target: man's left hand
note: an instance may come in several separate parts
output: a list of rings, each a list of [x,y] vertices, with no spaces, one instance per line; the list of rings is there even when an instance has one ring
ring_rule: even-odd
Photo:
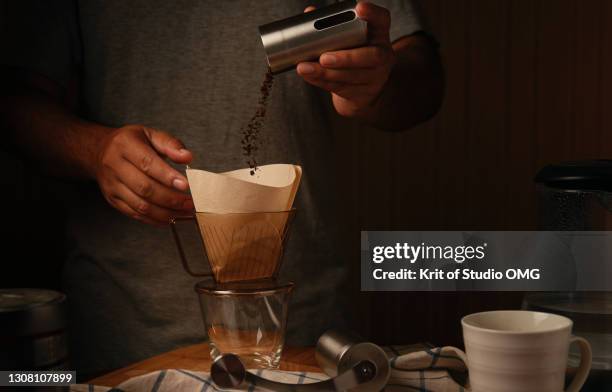
[[[355,117],[368,110],[372,106],[383,90],[396,61],[396,57],[391,44],[389,35],[390,23],[390,14],[388,10],[374,4],[365,2],[359,2],[356,8],[357,15],[368,23],[368,45],[353,49],[328,52],[321,55],[318,62],[303,62],[297,65],[297,72],[306,82],[331,92],[334,106],[337,112],[341,115],[349,117]],[[313,8],[308,7],[306,13]]]

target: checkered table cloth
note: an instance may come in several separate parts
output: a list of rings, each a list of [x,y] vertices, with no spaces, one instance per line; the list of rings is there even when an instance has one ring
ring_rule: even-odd
[[[384,391],[392,392],[396,391],[427,392],[463,392],[464,388],[458,382],[465,383],[467,379],[467,371],[465,365],[456,354],[455,349],[448,347],[436,348],[422,344],[403,346],[391,346],[385,347],[391,366],[391,376],[388,384]],[[69,389],[74,392],[149,392],[192,391],[205,392],[222,391],[211,381],[208,373],[177,369],[169,369],[154,372],[133,378],[126,381],[114,388],[84,384],[74,385]],[[325,374],[319,373],[279,371],[273,370],[254,370],[257,375],[275,381],[296,384],[304,384],[324,380],[328,378]],[[267,391],[255,385],[249,385],[248,392]]]

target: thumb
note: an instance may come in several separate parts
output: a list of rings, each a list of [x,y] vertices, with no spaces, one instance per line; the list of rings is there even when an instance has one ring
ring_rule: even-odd
[[[387,46],[391,45],[390,40],[390,32],[391,16],[388,10],[375,4],[364,1],[357,4],[356,11],[359,17],[367,22],[368,33],[369,39],[371,44],[378,45]]]
[[[189,164],[192,160],[192,154],[184,145],[180,140],[167,133],[150,128],[145,127],[144,132],[154,149],[160,154],[167,157],[176,163],[183,164]]]

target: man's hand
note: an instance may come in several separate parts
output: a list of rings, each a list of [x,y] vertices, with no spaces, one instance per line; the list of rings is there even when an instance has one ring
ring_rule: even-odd
[[[4,128],[19,130],[11,135],[12,141],[25,151],[33,161],[40,162],[42,170],[50,174],[78,179],[96,180],[106,200],[118,210],[128,216],[150,224],[159,225],[168,224],[171,217],[193,215],[194,206],[191,197],[187,193],[188,183],[186,178],[167,163],[166,159],[179,164],[191,163],[192,155],[179,140],[166,133],[139,125],[130,125],[115,129],[78,118],[61,103],[61,99],[57,94],[59,87],[49,89],[53,82],[30,75],[15,74],[16,81],[9,94],[0,94],[0,119]]]
[[[358,116],[369,108],[379,96],[383,90],[396,61],[396,57],[390,41],[389,31],[390,25],[390,15],[388,10],[371,3],[361,2],[356,6],[356,11],[359,17],[368,23],[368,46],[351,49],[325,53],[320,56],[319,62],[304,62],[297,65],[297,73],[307,82],[331,92],[334,106],[339,115],[350,117]],[[306,13],[314,8],[308,7]]]
[[[132,218],[155,225],[168,224],[171,217],[191,215],[194,207],[191,197],[184,192],[188,189],[187,179],[162,159],[167,158],[176,163],[187,164],[192,160],[192,155],[179,140],[166,133],[139,125],[129,125],[118,129],[106,137],[102,142],[95,169],[95,176],[106,200],[119,211]]]

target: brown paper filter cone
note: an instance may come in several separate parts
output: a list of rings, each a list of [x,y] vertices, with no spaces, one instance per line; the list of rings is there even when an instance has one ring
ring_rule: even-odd
[[[252,212],[270,212],[291,210],[300,182],[302,171],[300,166],[285,164],[273,164],[259,167],[255,175],[251,175],[248,168],[222,173],[215,173],[202,170],[190,169],[186,171],[191,192],[197,212],[233,213]]]
[[[197,213],[196,217],[213,275],[216,282],[221,283],[271,278],[275,277],[279,269],[287,232],[295,211],[253,213],[231,213],[227,214]]]
[[[216,282],[220,283],[269,278],[275,276],[278,271],[288,226],[294,213],[291,209],[300,181],[302,172],[300,167],[295,165],[276,164],[259,167],[255,175],[251,176],[249,168],[223,173],[214,173],[202,170],[188,169],[187,175],[196,210],[196,218],[212,271]]]

